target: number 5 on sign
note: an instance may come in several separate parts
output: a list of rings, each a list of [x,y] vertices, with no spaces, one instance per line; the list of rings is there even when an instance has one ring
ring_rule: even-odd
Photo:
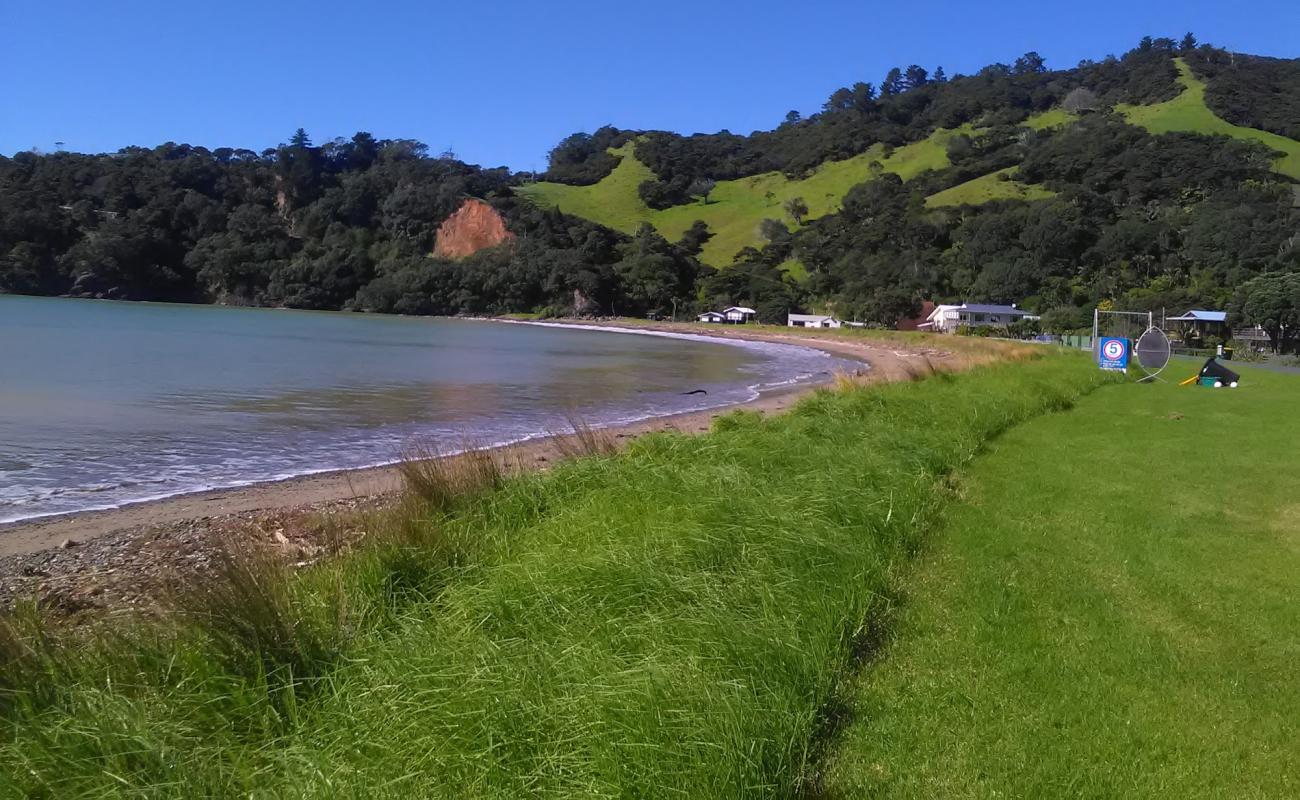
[[[1100,339],[1098,350],[1098,363],[1100,368],[1104,370],[1112,370],[1125,371],[1128,365],[1130,354],[1129,340],[1122,338],[1109,337]]]

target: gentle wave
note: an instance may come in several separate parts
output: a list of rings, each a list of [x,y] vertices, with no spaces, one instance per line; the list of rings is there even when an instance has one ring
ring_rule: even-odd
[[[449,455],[465,449],[453,445],[466,441],[464,434],[442,426],[413,424],[377,429],[348,429],[320,432],[320,439],[308,443],[287,438],[281,444],[292,456],[242,453],[239,443],[227,443],[206,455],[219,458],[205,463],[186,453],[142,452],[139,461],[152,461],[146,465],[133,463],[134,474],[102,475],[83,486],[53,486],[0,487],[0,525],[92,511],[108,510],[190,494],[232,489],[342,471],[380,467],[397,463],[402,446],[416,439],[430,439]],[[691,340],[748,349],[766,356],[756,380],[711,386],[708,396],[659,395],[637,408],[604,408],[585,420],[596,429],[750,402],[771,390],[815,381],[846,361],[819,350],[798,345],[726,339],[680,333],[555,323],[516,322],[512,323]],[[477,447],[498,447],[521,443],[567,429],[554,409],[539,409],[527,419],[489,420],[478,428],[481,436],[473,439]],[[29,468],[58,466],[31,462],[26,456],[18,461],[6,458],[6,463],[23,463]],[[238,453],[220,458],[221,451]],[[340,458],[340,452],[353,455]]]

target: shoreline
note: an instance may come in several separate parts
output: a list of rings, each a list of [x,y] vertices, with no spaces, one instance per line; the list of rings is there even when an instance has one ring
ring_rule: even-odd
[[[260,511],[276,511],[337,501],[387,496],[400,491],[400,478],[395,463],[375,466],[338,469],[231,487],[208,489],[137,501],[112,508],[83,510],[0,523],[0,557],[24,555],[59,546],[69,540],[79,546],[122,529]],[[818,381],[766,391],[755,399],[704,409],[668,414],[597,428],[621,439],[661,430],[697,430],[716,417],[741,407],[762,412],[782,410],[792,404],[789,400],[828,382]],[[544,434],[529,439],[483,448],[491,452],[508,454],[544,464],[559,457],[553,441],[564,434]],[[452,452],[443,457],[454,458],[460,454]]]
[[[270,547],[295,569],[348,549],[364,539],[376,521],[375,513],[396,507],[403,487],[395,465],[321,473],[228,489],[183,494],[102,511],[88,511],[0,525],[0,610],[29,597],[69,617],[120,609],[152,610],[212,570],[228,541],[247,541]],[[957,370],[982,360],[945,350],[897,344],[880,340],[785,334],[770,330],[701,330],[689,324],[565,321],[566,325],[691,334],[699,337],[794,344],[863,363],[866,368],[854,377],[859,383],[914,379],[918,374],[911,360],[924,360],[924,369]],[[806,383],[771,388],[748,401],[654,417],[598,429],[620,447],[645,434],[662,430],[696,435],[711,430],[713,420],[739,408],[771,416],[785,412],[806,395],[837,380],[834,374]],[[561,433],[490,449],[508,473],[543,470],[566,457]]]
[[[392,495],[401,487],[395,464],[338,469],[228,487],[199,490],[127,503],[116,507],[59,513],[0,523],[0,559],[37,553],[68,543],[79,545],[128,529],[263,511],[279,511],[331,502]],[[519,324],[600,330],[605,332],[761,342],[801,346],[862,362],[869,368],[873,365],[860,346],[843,346],[839,343],[799,336],[779,336],[764,332],[703,331],[675,323],[636,324],[625,321],[562,320],[558,322],[499,320]],[[770,387],[749,400],[703,409],[659,415],[600,428],[619,439],[635,437],[654,430],[677,429],[697,432],[719,415],[741,407],[766,413],[783,410],[791,404],[788,399],[830,382],[830,376],[785,386]],[[553,434],[545,434],[521,441],[485,448],[494,452],[510,452],[526,459],[540,457],[543,464],[554,456]]]

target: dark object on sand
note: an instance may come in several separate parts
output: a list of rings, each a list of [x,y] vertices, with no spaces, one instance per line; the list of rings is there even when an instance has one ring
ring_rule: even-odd
[[[706,395],[709,393],[703,389],[698,389],[690,391],[686,392],[683,392],[682,395]]]

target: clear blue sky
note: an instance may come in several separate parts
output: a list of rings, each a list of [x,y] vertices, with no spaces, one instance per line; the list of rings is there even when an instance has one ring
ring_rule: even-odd
[[[1241,52],[1300,57],[1300,1],[1288,0],[1249,2],[1108,0],[1059,4],[1043,0],[1002,2],[798,2],[679,0],[632,3],[402,0],[398,2],[181,2],[5,0],[0,51],[0,154],[37,148],[100,152],[170,141],[256,149],[277,145],[302,125],[317,142],[367,129],[380,138],[416,138],[438,151],[450,146],[465,161],[523,169],[543,168],[547,150],[564,135],[608,123],[625,128],[742,132],[770,128],[790,109],[813,113],[834,89],[861,79],[878,83],[891,65],[943,65],[950,76],[1036,49],[1056,68],[1130,49],[1143,34],[1178,36],[1191,29],[1203,40]]]

